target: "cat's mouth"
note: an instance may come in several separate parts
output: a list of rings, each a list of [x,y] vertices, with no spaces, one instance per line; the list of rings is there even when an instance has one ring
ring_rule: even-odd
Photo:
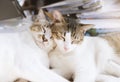
[[[64,44],[64,51],[66,52],[70,51],[70,46],[66,44]]]
[[[64,46],[63,51],[65,53],[67,53],[71,51],[71,48],[70,48],[66,46]]]
[[[67,51],[69,50],[69,48],[65,46],[64,45],[64,50]]]

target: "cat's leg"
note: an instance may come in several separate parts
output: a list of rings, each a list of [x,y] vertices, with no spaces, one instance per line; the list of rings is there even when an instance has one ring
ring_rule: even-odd
[[[107,75],[101,74],[97,76],[96,81],[97,82],[120,82],[120,78],[110,75]]]
[[[96,72],[91,70],[89,70],[90,68],[89,69],[85,70],[86,69],[80,70],[75,72],[74,78],[74,82],[95,82],[96,74]]]
[[[29,81],[21,78],[17,78],[19,79],[14,80],[14,82],[31,82]]]
[[[19,71],[19,77],[26,79],[33,82],[70,82],[68,81],[55,73],[51,71],[42,65],[38,68],[40,69],[33,69],[35,68],[30,69],[30,66],[28,69],[24,69],[24,71],[22,70]],[[34,67],[36,67],[35,65]]]
[[[74,68],[75,68],[74,72],[75,71],[73,80],[75,81],[73,82],[95,82],[96,77],[98,73],[98,69],[97,69],[94,57],[93,53],[91,53],[91,51],[86,53],[86,50],[85,53],[80,53],[84,56],[78,56],[80,55],[76,56],[76,61],[75,59],[76,64]]]
[[[40,60],[35,54],[31,54],[31,53],[29,50],[30,54],[29,52],[28,57],[26,53],[25,55],[23,54],[21,55],[16,57],[15,66],[16,69],[15,69],[17,73],[19,78],[23,78],[30,81],[35,82],[69,82],[69,81],[63,78],[50,70],[42,64]]]
[[[107,75],[103,74],[98,75],[97,78],[97,82],[120,82],[120,71],[119,73],[120,65],[119,63],[116,59],[116,57],[114,61],[114,59],[109,60],[106,66],[105,73],[106,71]],[[115,78],[115,76],[116,76],[116,77]]]

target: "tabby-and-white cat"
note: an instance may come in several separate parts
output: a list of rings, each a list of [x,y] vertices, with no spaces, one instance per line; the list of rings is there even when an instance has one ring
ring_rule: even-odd
[[[34,39],[37,39],[35,38],[33,39],[34,36],[32,37],[30,32],[28,31],[29,30],[18,33],[1,33],[0,36],[0,43],[1,47],[0,48],[0,82],[12,82],[17,78],[23,78],[30,81],[35,82],[70,82],[68,81],[55,73],[54,73],[48,69],[49,65],[48,55],[44,50],[44,49],[39,48],[35,43]],[[31,31],[35,30],[36,28],[39,29],[46,29],[50,27],[45,28],[43,21],[41,26],[40,22],[40,28],[36,27],[35,29],[31,27]],[[40,34],[44,34],[46,33],[45,31],[47,30],[40,30],[39,32]],[[47,35],[46,35],[43,40],[46,42],[47,41],[45,37],[47,37]],[[39,42],[42,44],[45,42],[41,41]],[[45,45],[44,47],[46,47]],[[38,36],[39,38],[39,35]]]
[[[50,63],[52,70],[63,76],[68,79],[70,79],[72,76],[74,80],[74,82],[95,82],[98,75],[103,73],[103,74],[110,71],[109,66],[110,66],[108,62],[110,60],[114,57],[115,52],[114,50],[108,43],[105,39],[98,37],[90,37],[84,36],[84,33],[90,28],[94,26],[95,25],[85,24],[78,24],[70,20],[67,23],[66,21],[58,11],[54,11],[53,14],[54,23],[52,27],[51,28],[53,38],[57,45],[55,49],[49,55],[50,59]]]
[[[109,33],[101,35],[99,36],[102,38],[103,38],[108,41],[109,45],[115,50],[115,54],[113,59],[108,62],[110,64],[109,69],[110,69],[112,70],[107,73],[110,75],[100,75],[98,78],[100,82],[120,82],[120,70],[119,72],[120,66],[120,39],[119,35],[120,37],[120,32],[112,32],[114,33]]]

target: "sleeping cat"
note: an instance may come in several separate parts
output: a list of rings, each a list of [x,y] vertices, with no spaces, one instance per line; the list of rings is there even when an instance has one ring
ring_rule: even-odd
[[[57,11],[54,11],[52,17],[53,15],[53,20],[54,22],[52,28],[51,26],[52,36],[54,40],[57,45],[55,49],[51,52],[49,54],[50,59],[50,63],[52,70],[68,79],[71,79],[69,78],[73,77],[73,82],[94,82],[96,81],[96,77],[100,74],[105,74],[110,71],[108,61],[112,59],[114,56],[115,52],[114,50],[108,43],[105,39],[98,37],[90,37],[84,36],[84,33],[90,28],[94,26],[95,25],[87,24],[79,24],[70,20],[68,20],[64,19],[62,15]]]
[[[1,44],[0,51],[0,82],[12,82],[17,78],[23,78],[30,81],[35,82],[70,82],[68,81],[55,73],[54,73],[47,68],[49,67],[48,54],[44,50],[36,45],[34,40],[37,38],[34,38],[33,40],[34,34],[32,38],[31,33],[31,32],[27,30],[27,31],[12,33],[1,33],[0,36],[0,46]],[[45,29],[44,31],[42,30],[39,31],[40,34],[44,34],[47,32],[46,29],[49,28],[49,24],[47,28],[44,25],[44,22],[38,24],[42,26],[39,27],[41,28],[35,27],[35,29],[31,27],[31,31],[37,31],[35,30],[36,28],[41,29],[39,28]],[[44,40],[45,41],[40,41],[42,44],[47,41],[46,38],[50,36],[46,35],[45,34]],[[40,19],[41,17],[41,16],[45,19],[43,14],[41,10],[40,13],[41,11]],[[46,47],[45,45],[44,48]],[[42,23],[43,25],[41,25]],[[35,33],[37,32],[33,32]]]
[[[109,45],[115,50],[115,54],[113,59],[108,62],[110,64],[109,69],[110,69],[112,70],[107,73],[110,75],[100,75],[98,78],[100,82],[120,82],[120,70],[119,72],[120,66],[120,39],[119,35],[120,37],[120,32],[112,32],[114,33],[109,33],[101,35],[99,36],[102,38],[103,38],[108,41]]]

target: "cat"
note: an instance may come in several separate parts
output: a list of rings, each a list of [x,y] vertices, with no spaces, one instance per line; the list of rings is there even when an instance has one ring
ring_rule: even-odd
[[[108,41],[109,45],[114,49],[115,53],[114,57],[115,55],[115,57],[107,63],[111,64],[110,65],[109,69],[110,69],[112,70],[107,73],[110,75],[100,75],[98,79],[99,79],[100,82],[120,82],[120,71],[119,73],[120,65],[120,39],[119,35],[120,37],[120,32],[111,32],[113,33],[109,33],[100,35],[98,36]]]
[[[52,16],[53,18],[53,26],[51,27],[52,35],[52,36],[54,40],[57,45],[55,49],[51,52],[49,53],[50,63],[52,70],[66,78],[69,79],[72,77],[73,77],[73,82],[95,82],[98,75],[101,74],[105,74],[109,71],[111,71],[109,68],[110,65],[108,63],[114,56],[115,52],[114,50],[105,39],[98,37],[90,37],[84,36],[84,33],[89,29],[95,25],[89,24],[79,24],[70,20],[65,20],[61,13],[57,11],[54,11]]]
[[[42,49],[36,45],[35,40],[37,38],[32,38],[34,37],[31,33],[31,31],[36,31],[36,30],[32,28],[32,26],[31,25],[31,29],[22,32],[10,33],[1,33],[0,36],[0,46],[1,44],[0,51],[0,82],[12,82],[17,78],[21,78],[25,79],[29,81],[36,82],[68,82],[70,82],[53,72],[48,69],[49,65],[48,54]],[[49,24],[47,28],[44,26],[44,23],[39,21],[40,28],[42,28],[46,29],[49,28]],[[41,30],[39,32],[40,34],[44,33],[45,35],[45,31]],[[44,19],[44,15],[41,10],[40,13],[41,11],[40,17],[41,15]],[[46,36],[44,38],[45,42],[46,42],[45,38]],[[44,43],[43,41],[39,43]],[[38,27],[34,27],[37,28],[39,29]],[[42,23],[43,25],[41,25]]]

